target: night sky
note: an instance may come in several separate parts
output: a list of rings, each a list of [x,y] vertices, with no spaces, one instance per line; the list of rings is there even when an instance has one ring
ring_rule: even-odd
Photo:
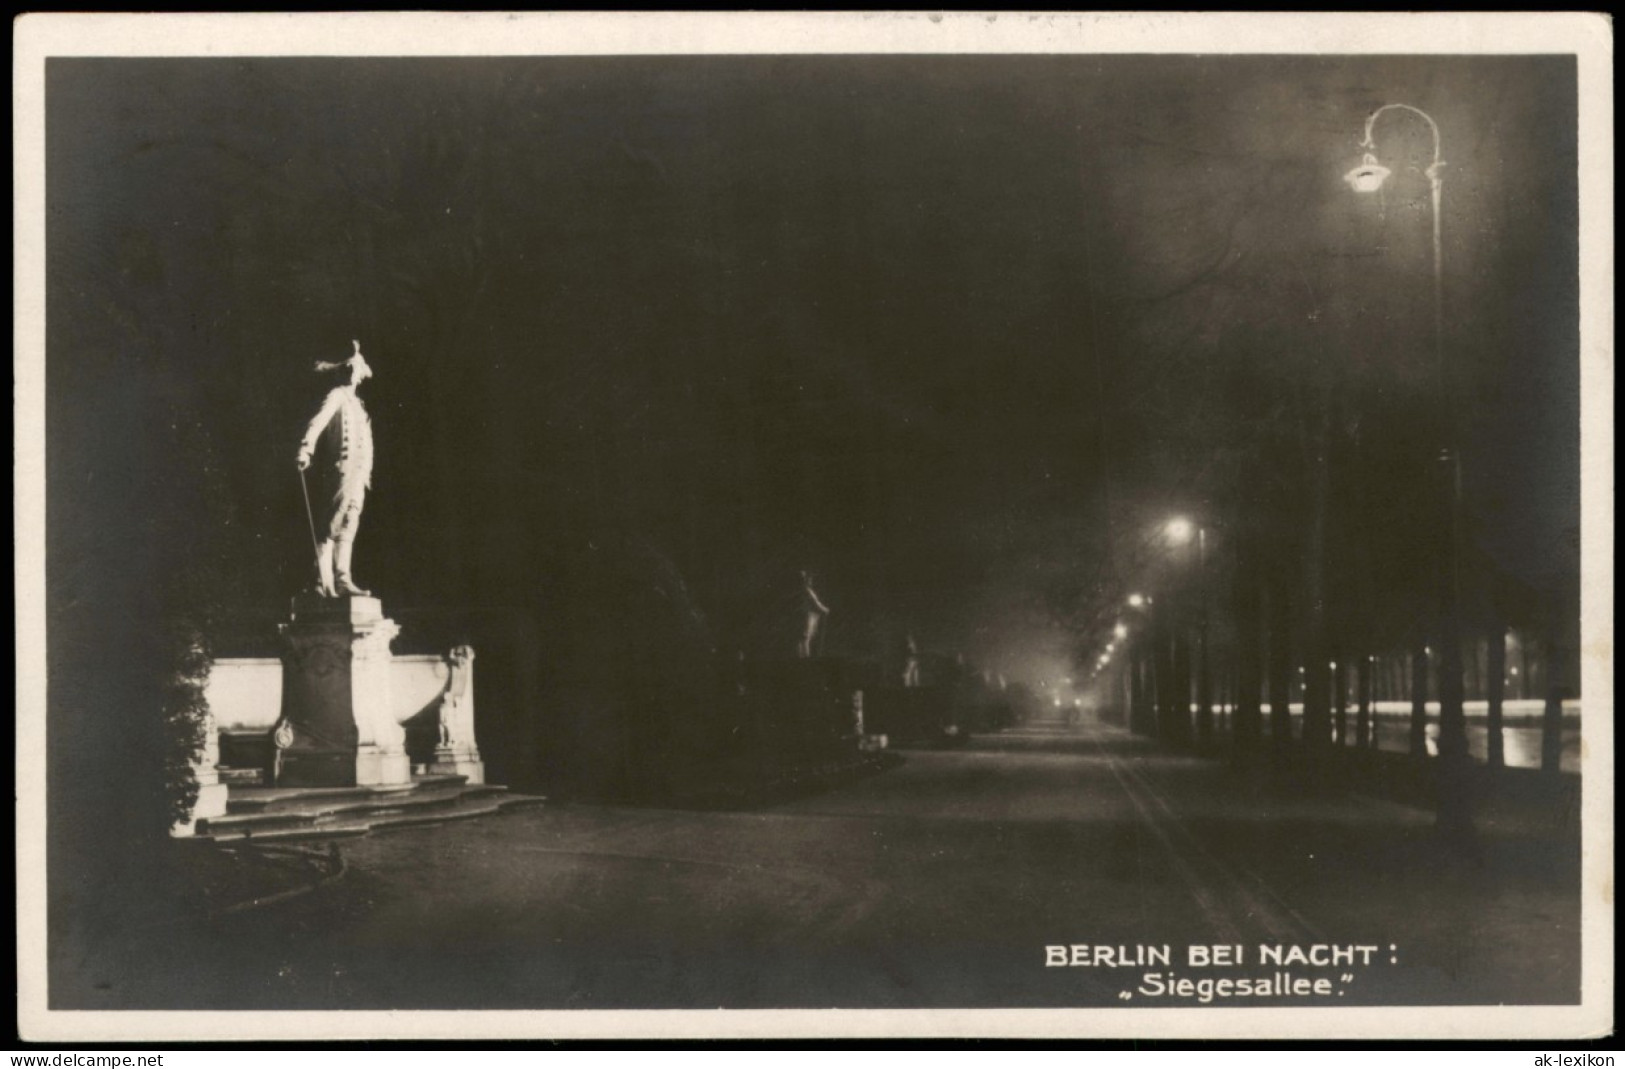
[[[1236,516],[1254,500],[1247,473],[1285,462],[1256,454],[1255,430],[1314,397],[1336,396],[1341,424],[1374,459],[1441,410],[1431,347],[1425,126],[1389,116],[1377,132],[1392,191],[1359,198],[1343,182],[1369,111],[1392,100],[1426,108],[1443,130],[1446,336],[1464,424],[1474,552],[1521,584],[1569,582],[1579,499],[1574,62],[1564,57],[833,57],[50,60],[48,65],[48,476],[53,620],[72,627],[74,607],[115,604],[136,615],[164,604],[162,579],[203,543],[226,555],[242,611],[274,617],[309,574],[309,547],[293,460],[300,425],[319,399],[312,362],[345,357],[358,337],[378,377],[365,386],[380,456],[357,550],[357,574],[393,612],[529,604],[587,606],[580,562],[606,552],[658,586],[711,644],[749,644],[809,565],[830,605],[832,649],[869,656],[907,628],[931,649],[1029,676],[1062,665],[1079,641],[1072,624],[1113,584],[1137,581],[1120,547],[1168,512]],[[1397,489],[1359,512],[1402,544],[1409,500]]]

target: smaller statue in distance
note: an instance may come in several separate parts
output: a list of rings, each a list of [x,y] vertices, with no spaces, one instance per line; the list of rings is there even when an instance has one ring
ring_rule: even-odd
[[[802,584],[799,600],[803,629],[797,644],[797,655],[799,659],[809,659],[814,655],[815,643],[823,618],[830,613],[830,609],[820,599],[813,587],[813,578],[811,572],[803,570],[801,574]]]
[[[902,686],[909,689],[920,687],[920,661],[918,648],[914,635],[910,633],[905,636],[904,651],[904,666],[902,676]]]

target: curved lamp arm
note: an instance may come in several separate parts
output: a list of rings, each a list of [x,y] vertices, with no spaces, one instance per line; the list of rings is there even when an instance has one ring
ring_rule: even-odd
[[[1439,128],[1433,118],[1424,111],[1411,105],[1402,103],[1392,103],[1384,105],[1373,111],[1366,121],[1363,139],[1359,145],[1370,153],[1376,149],[1373,133],[1376,122],[1384,113],[1395,110],[1405,111],[1420,117],[1429,127],[1433,140],[1433,159],[1431,165],[1423,172],[1431,179],[1437,181],[1440,177],[1439,170],[1446,165],[1441,156],[1441,140]]]

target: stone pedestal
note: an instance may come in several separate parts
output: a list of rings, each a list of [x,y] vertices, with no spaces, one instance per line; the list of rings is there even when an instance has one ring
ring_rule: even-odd
[[[852,737],[855,738],[860,752],[874,752],[885,749],[888,744],[887,736],[866,733],[864,718],[864,695],[862,690],[853,691],[851,702],[852,728]]]
[[[402,729],[395,719],[390,689],[391,644],[400,627],[383,615],[379,599],[361,596],[329,597],[303,593],[293,599],[291,621],[281,625],[283,676],[281,713],[276,735],[278,756],[275,780],[278,786],[327,787],[411,784],[411,769]]]
[[[198,798],[192,814],[193,825],[198,821],[224,815],[227,811],[228,791],[227,785],[219,781],[218,772],[210,772],[211,782],[200,782]]]
[[[463,776],[469,784],[484,784],[484,766],[477,753],[460,752],[451,748],[437,747],[434,753],[434,759],[428,767],[429,772],[435,774],[446,774]]]

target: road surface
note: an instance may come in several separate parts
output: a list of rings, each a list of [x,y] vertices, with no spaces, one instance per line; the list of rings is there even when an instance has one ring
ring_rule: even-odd
[[[1489,828],[1481,867],[1454,860],[1436,847],[1430,813],[1377,799],[1286,797],[1245,781],[1215,762],[1166,753],[1114,729],[1014,730],[947,751],[910,751],[901,767],[818,795],[746,813],[546,804],[466,823],[393,831],[343,843],[346,875],[319,890],[135,947],[124,971],[106,967],[88,1005],[205,1008],[484,1008],[1192,1006],[1203,1002],[1199,987],[1179,995],[1178,979],[1232,980],[1227,998],[1206,987],[1212,1005],[1566,1002],[1578,997],[1578,848],[1571,838],[1537,826]],[[1236,966],[1193,967],[1189,947],[1238,947]],[[1291,993],[1298,979],[1329,981],[1319,992]],[[1267,946],[1290,963],[1261,961]]]

